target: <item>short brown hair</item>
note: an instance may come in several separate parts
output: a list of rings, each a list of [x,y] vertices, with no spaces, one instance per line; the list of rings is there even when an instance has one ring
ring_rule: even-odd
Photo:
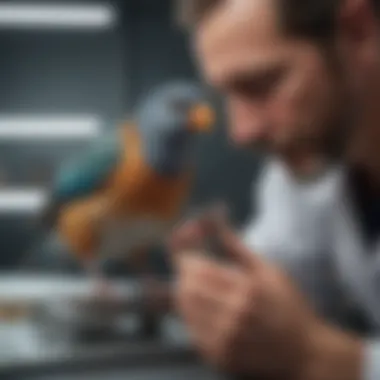
[[[316,40],[323,40],[331,38],[334,34],[339,7],[342,0],[277,0],[279,8],[279,17],[285,32]],[[223,4],[224,0],[177,0],[178,10],[178,21],[183,27],[190,28],[194,26],[204,18],[216,7]],[[373,6],[374,10],[380,13],[380,0],[369,0]]]

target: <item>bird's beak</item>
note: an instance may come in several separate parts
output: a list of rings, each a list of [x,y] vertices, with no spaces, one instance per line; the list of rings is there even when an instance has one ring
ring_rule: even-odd
[[[189,128],[194,132],[208,132],[212,131],[212,128],[215,122],[216,117],[215,112],[208,104],[198,104],[191,109],[188,116],[189,124]]]

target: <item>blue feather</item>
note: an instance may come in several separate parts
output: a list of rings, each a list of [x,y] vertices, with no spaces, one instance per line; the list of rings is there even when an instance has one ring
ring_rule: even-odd
[[[67,164],[62,167],[58,174],[53,191],[54,197],[60,202],[67,202],[84,197],[91,194],[102,186],[109,177],[116,166],[122,154],[122,145],[116,133],[110,138],[100,138],[89,151],[85,153],[82,157]]]

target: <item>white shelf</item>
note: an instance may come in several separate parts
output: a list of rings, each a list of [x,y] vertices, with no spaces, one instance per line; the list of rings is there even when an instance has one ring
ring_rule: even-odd
[[[9,213],[16,214],[21,213],[23,214],[36,213],[40,212],[46,203],[48,195],[46,190],[37,188],[5,188],[0,190],[0,213]]]
[[[101,131],[101,119],[95,115],[71,116],[67,115],[61,116],[57,115],[53,116],[45,115],[38,116],[34,115],[0,115],[0,141],[39,141],[54,140],[58,141],[67,140],[90,139],[94,138],[100,135]]]
[[[13,29],[64,29],[68,30],[89,29],[108,29],[116,24],[117,17],[116,10],[109,4],[40,4],[26,3],[8,3],[0,4],[0,28]]]

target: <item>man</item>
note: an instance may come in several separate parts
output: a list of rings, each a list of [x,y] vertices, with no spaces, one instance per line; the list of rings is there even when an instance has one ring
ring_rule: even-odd
[[[314,146],[333,162],[344,159],[347,163],[338,182],[338,193],[327,216],[305,234],[303,227],[308,219],[302,201],[290,191],[282,220],[267,238],[271,251],[256,233],[250,238],[255,252],[246,247],[225,223],[218,225],[218,233],[233,264],[228,265],[206,258],[195,248],[203,239],[207,229],[201,221],[187,224],[174,233],[171,243],[174,263],[178,272],[177,306],[186,322],[195,344],[209,362],[235,373],[301,380],[374,380],[380,378],[380,341],[375,339],[380,330],[380,264],[377,240],[380,224],[380,214],[378,209],[380,113],[378,98],[380,91],[380,0],[187,0],[184,14],[191,29],[196,53],[206,81],[225,95],[231,120],[229,133],[232,141],[240,146],[251,147],[258,143],[293,169],[298,157],[292,154],[300,144]],[[310,302],[317,292],[310,292],[308,300],[297,288],[298,276],[314,260],[319,263],[313,269],[313,277],[321,279],[314,284],[334,284],[332,291],[321,289],[322,297],[340,293],[337,302],[343,300],[358,307],[368,320],[371,338],[344,331],[328,321]],[[278,195],[285,190],[275,186],[276,192],[263,194],[276,205]],[[293,174],[304,175],[297,168]],[[280,240],[288,232],[288,239]],[[287,277],[286,270],[294,277]],[[315,252],[307,251],[315,246]]]

